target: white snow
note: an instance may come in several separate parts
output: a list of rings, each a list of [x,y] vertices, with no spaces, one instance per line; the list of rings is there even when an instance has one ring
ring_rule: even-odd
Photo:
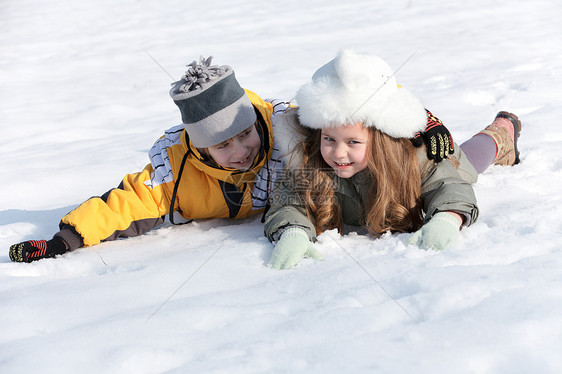
[[[562,373],[562,108],[562,2],[553,0],[445,1],[310,0],[265,1],[103,0],[4,0],[0,5],[0,155],[3,182],[0,191],[0,373]],[[489,168],[474,186],[482,213],[477,223],[463,231],[460,245],[442,252],[424,251],[404,244],[409,235],[386,236],[378,240],[359,235],[343,236],[328,231],[319,238],[323,261],[304,260],[294,269],[279,272],[266,267],[273,246],[264,238],[259,217],[242,221],[209,220],[178,227],[166,225],[143,236],[84,248],[61,257],[28,264],[11,263],[8,256],[9,245],[23,240],[49,238],[57,231],[59,218],[79,203],[118,185],[125,173],[138,171],[148,162],[147,151],[164,130],[180,122],[179,112],[168,95],[169,84],[183,74],[186,64],[201,56],[213,55],[215,63],[232,65],[241,84],[264,97],[291,99],[299,86],[343,47],[378,54],[396,68],[413,56],[397,73],[398,81],[419,96],[427,107],[447,124],[459,144],[489,123],[500,110],[513,111],[523,119],[520,166]]]

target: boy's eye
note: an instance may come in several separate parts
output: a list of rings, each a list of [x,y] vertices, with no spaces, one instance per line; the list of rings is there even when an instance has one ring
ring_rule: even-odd
[[[334,141],[334,139],[328,136],[325,136],[324,139],[325,141],[332,142]]]
[[[223,143],[218,146],[217,145],[217,149],[223,149],[229,145],[229,142],[224,142],[226,143]]]

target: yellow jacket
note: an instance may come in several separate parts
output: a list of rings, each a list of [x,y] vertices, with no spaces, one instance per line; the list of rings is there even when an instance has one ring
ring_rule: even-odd
[[[262,139],[262,147],[250,170],[243,172],[233,169],[227,169],[205,160],[189,140],[182,124],[171,129],[155,143],[150,153],[151,162],[140,172],[126,175],[118,188],[113,189],[99,197],[94,197],[86,201],[61,219],[61,235],[73,249],[83,245],[88,246],[104,241],[124,237],[139,235],[162,223],[165,216],[169,214],[175,185],[179,181],[172,211],[177,211],[186,219],[231,218],[244,218],[263,211],[252,199],[252,193],[256,176],[272,156],[273,146],[273,139],[271,118],[273,111],[272,104],[264,101],[253,92],[246,90],[248,96],[256,109],[259,124],[258,131]],[[180,176],[182,162],[186,163]]]

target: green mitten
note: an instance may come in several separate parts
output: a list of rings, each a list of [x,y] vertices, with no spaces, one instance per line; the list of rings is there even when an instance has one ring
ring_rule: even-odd
[[[458,241],[459,235],[460,224],[457,218],[451,214],[446,212],[439,212],[434,215],[429,222],[424,225],[409,238],[407,244],[412,245],[416,245],[424,249],[443,250],[453,245]]]
[[[296,227],[292,227],[284,231],[274,248],[269,264],[270,267],[276,269],[287,269],[296,265],[303,258],[308,257],[317,260],[323,258],[310,241],[307,234],[303,229]]]

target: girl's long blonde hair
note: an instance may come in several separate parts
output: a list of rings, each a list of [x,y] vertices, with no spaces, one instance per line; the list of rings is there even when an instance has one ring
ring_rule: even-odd
[[[379,236],[386,232],[413,232],[423,225],[423,217],[421,199],[421,174],[415,148],[407,138],[393,138],[372,127],[368,127],[369,135],[367,171],[371,181],[364,210],[364,225],[371,235]],[[314,224],[318,233],[335,228],[343,232],[342,211],[334,190],[337,176],[331,168],[325,163],[320,152],[321,130],[300,126],[304,140],[298,145],[303,155],[301,171],[306,178],[297,192],[307,209],[308,216]]]

